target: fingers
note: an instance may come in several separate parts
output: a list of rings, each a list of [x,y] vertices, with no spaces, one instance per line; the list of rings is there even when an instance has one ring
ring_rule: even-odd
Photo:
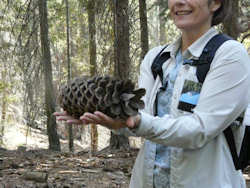
[[[74,117],[70,116],[66,115],[68,116],[57,116],[56,120],[57,118],[57,121],[64,121],[69,124],[83,124],[83,122],[81,120],[73,118]]]
[[[73,119],[75,119],[71,116],[67,115],[63,115],[61,116],[56,116],[56,119],[59,121],[65,121]]]
[[[104,126],[105,126],[111,129],[118,129],[126,127],[126,124],[124,120],[120,119],[114,119],[99,111],[96,111],[94,114],[100,118]]]
[[[83,124],[85,123],[80,120],[74,119],[70,119],[66,121],[66,123],[71,124],[75,124],[78,125]]]
[[[84,115],[80,117],[80,121],[81,120],[87,123],[87,124],[91,124],[89,123],[94,124],[101,124],[99,123],[103,121],[99,118],[99,117],[94,114],[87,112],[83,114]]]
[[[55,112],[52,114],[56,116],[56,120],[59,121],[64,121],[68,124],[79,124],[77,125],[82,124],[85,122],[80,121],[82,120],[76,119],[72,116],[68,115],[66,111],[62,111],[64,112]]]
[[[67,112],[65,111],[61,111],[63,112],[54,112],[53,115],[58,116],[68,115],[67,114]]]
[[[93,113],[101,120],[109,122],[114,120],[110,117],[99,111],[97,111]]]
[[[135,120],[134,117],[129,117],[126,122],[126,125],[130,128],[134,128],[135,124]]]
[[[84,113],[84,115],[80,117],[80,119],[88,123],[97,124],[99,124],[106,127],[110,129],[116,129],[120,127],[117,127],[117,126],[119,122],[99,111],[95,111],[97,112],[94,112],[94,114],[90,113]]]
[[[104,126],[110,129],[117,129],[121,128],[126,127],[132,128],[136,126],[137,121],[136,116],[129,117],[126,121],[122,120],[114,119],[99,111],[92,113],[87,112],[82,115],[79,119],[76,119],[72,116],[68,115],[66,111],[62,111],[64,112],[56,112],[52,114],[56,116],[57,121],[64,121],[68,124],[78,124],[76,125],[85,124],[99,124]]]
[[[62,112],[55,112],[54,115],[55,115],[57,120],[60,121],[66,121],[66,123],[71,124],[99,124],[104,126],[110,129],[117,129],[122,128],[128,126],[129,128],[129,126],[133,127],[134,124],[132,119],[127,122],[129,122],[127,126],[126,124],[127,123],[123,120],[114,119],[99,111],[92,113],[87,112],[83,114],[80,118],[81,119],[76,119],[73,117],[67,114],[68,113],[64,111]]]

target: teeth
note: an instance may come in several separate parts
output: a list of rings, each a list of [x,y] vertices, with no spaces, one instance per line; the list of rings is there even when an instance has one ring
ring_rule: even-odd
[[[175,13],[178,15],[186,15],[191,13],[191,11],[179,11]]]

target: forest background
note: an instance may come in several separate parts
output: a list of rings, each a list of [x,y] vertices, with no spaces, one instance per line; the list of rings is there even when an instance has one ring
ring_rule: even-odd
[[[11,126],[15,129],[24,128],[27,136],[37,129],[48,136],[48,145],[42,146],[55,151],[61,151],[60,139],[68,139],[68,151],[74,151],[74,138],[94,152],[107,146],[113,149],[129,148],[132,144],[134,146],[142,140],[132,141],[125,137],[114,135],[108,131],[94,125],[82,127],[64,125],[56,122],[53,112],[60,110],[56,100],[60,86],[75,77],[83,75],[110,75],[117,76],[122,79],[129,78],[136,83],[138,76],[140,63],[148,50],[156,46],[169,43],[178,37],[179,33],[170,19],[166,0],[63,0],[1,0],[0,7],[0,136],[0,148],[14,149],[19,146],[29,147],[28,141],[11,147],[10,140],[4,138]],[[250,54],[250,2],[246,0],[233,0],[233,15],[222,24],[218,28],[242,43]]]
[[[61,110],[57,101],[60,86],[79,76],[110,75],[124,79],[129,78],[137,84],[140,63],[148,50],[156,46],[168,44],[177,38],[179,33],[170,18],[166,0],[26,0],[0,0],[0,7],[0,187],[53,187],[128,188],[131,171],[138,149],[144,139],[126,137],[112,134],[109,130],[97,125],[79,126],[68,126],[61,122],[56,122],[53,112]],[[233,0],[232,16],[217,28],[243,44],[250,55],[250,0]],[[250,183],[250,168],[244,174],[246,181]]]

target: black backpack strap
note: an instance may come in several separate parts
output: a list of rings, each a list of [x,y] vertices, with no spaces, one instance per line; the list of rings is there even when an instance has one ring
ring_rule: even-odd
[[[238,156],[237,151],[235,141],[233,134],[232,128],[229,126],[230,127],[226,128],[223,132],[227,141],[228,145],[229,146],[232,157],[234,164],[236,170],[237,170],[241,169],[241,165],[239,155]]]
[[[159,75],[161,80],[162,82],[163,80],[163,74],[162,67],[165,61],[166,62],[170,57],[170,52],[163,52],[164,50],[167,46],[167,45],[162,48],[162,49],[157,55],[154,60],[152,64],[151,69],[154,79],[156,79],[157,75]]]
[[[210,68],[211,62],[212,62],[214,57],[217,50],[224,42],[228,40],[232,40],[232,38],[224,34],[217,34],[209,40],[209,41],[204,48],[201,55],[198,60],[191,60],[194,62],[190,65],[197,66],[196,74],[199,82],[202,83],[203,83]]]
[[[197,66],[196,74],[198,79],[200,83],[203,83],[210,68],[211,62],[212,62],[216,52],[221,45],[226,41],[228,40],[232,40],[232,38],[224,34],[218,34],[213,37],[206,45],[199,59],[198,60],[194,60],[194,65]],[[237,151],[235,141],[233,134],[232,128],[230,126],[223,131],[223,132],[227,141],[232,157],[234,164],[236,170],[242,169],[241,168],[240,159],[237,153]]]
[[[246,168],[250,163],[250,148],[249,150],[250,146],[250,126],[246,125],[245,127],[245,131],[243,139],[241,146],[240,154],[239,159],[240,157],[241,168],[242,170]]]
[[[210,68],[211,62],[212,62],[216,52],[221,45],[226,41],[228,40],[232,40],[232,38],[224,34],[217,34],[211,39],[209,41],[204,48],[201,55],[198,60],[189,60],[186,62],[192,66],[196,66],[197,67],[196,74],[197,78],[200,83],[203,83]],[[237,151],[235,141],[233,134],[232,128],[230,126],[223,131],[223,132],[227,141],[232,157],[236,171],[242,168],[240,161],[240,159],[237,153]]]

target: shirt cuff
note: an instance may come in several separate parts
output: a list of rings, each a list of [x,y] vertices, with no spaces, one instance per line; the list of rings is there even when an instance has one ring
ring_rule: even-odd
[[[152,131],[153,127],[151,122],[152,122],[155,117],[146,113],[142,112],[141,113],[141,119],[139,125],[137,126],[138,127],[130,130],[137,136],[145,136],[147,135]]]

